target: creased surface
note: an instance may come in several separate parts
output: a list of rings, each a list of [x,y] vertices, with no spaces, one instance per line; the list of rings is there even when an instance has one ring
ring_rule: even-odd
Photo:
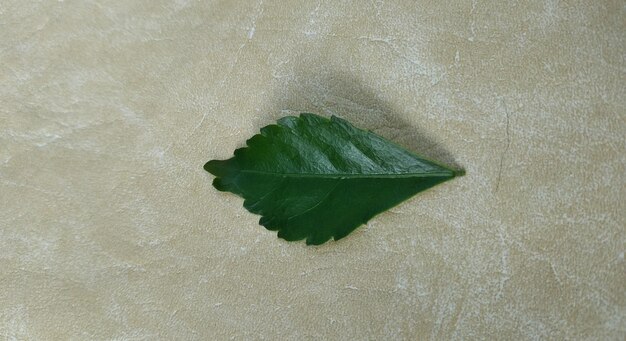
[[[0,339],[111,339],[128,340],[185,339],[624,339],[626,332],[626,200],[625,6],[621,1],[569,2],[545,1],[504,2],[342,1],[8,1],[0,6]],[[428,191],[379,216],[343,240],[317,247],[285,242],[257,224],[258,218],[244,211],[240,198],[215,191],[201,165],[211,158],[227,158],[261,127],[301,110],[342,117],[425,156],[466,168],[467,175]]]

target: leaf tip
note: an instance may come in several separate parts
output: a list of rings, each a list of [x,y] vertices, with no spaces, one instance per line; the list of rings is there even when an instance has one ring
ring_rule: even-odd
[[[217,160],[211,160],[206,163],[203,165],[204,170],[214,175],[219,171],[220,165],[219,165],[221,161]]]
[[[466,173],[467,172],[463,169],[459,169],[457,170],[453,170],[453,173],[455,177],[457,177],[464,176]]]
[[[211,160],[204,164],[204,170],[217,177],[221,177],[228,176],[232,174],[237,172],[236,166],[236,162],[232,159],[226,160]]]

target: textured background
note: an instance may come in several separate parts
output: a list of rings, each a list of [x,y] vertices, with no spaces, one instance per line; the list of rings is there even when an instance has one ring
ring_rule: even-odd
[[[624,339],[626,335],[626,99],[626,8],[623,1],[259,1],[1,1],[0,7],[0,339],[105,339],[128,340],[179,339],[543,339]],[[338,115],[422,154],[466,168],[467,175],[434,188],[381,215],[345,239],[318,247],[285,242],[256,224],[259,218],[244,211],[241,198],[215,191],[201,165],[211,158],[226,158],[259,128],[282,116],[302,111]]]

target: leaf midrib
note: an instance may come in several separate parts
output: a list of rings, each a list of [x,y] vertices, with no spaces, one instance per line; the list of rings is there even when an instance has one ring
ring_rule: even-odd
[[[387,173],[365,174],[344,173],[328,174],[306,173],[281,173],[252,170],[240,170],[241,173],[247,173],[267,175],[275,176],[279,177],[308,178],[333,179],[349,179],[372,178],[376,179],[403,178],[412,178],[410,177],[418,178],[441,177],[454,177],[455,175],[454,171],[444,172],[416,173],[405,173],[399,174]]]

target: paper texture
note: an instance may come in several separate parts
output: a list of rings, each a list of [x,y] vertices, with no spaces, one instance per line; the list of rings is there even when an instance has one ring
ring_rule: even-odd
[[[259,1],[3,1],[0,10],[0,338],[12,340],[333,340],[576,339],[623,340],[626,335],[626,164],[625,9],[622,1]],[[265,124],[304,111],[338,116],[430,158],[466,169],[467,174],[423,193],[377,217],[343,240],[318,247],[286,242],[257,224],[259,217],[246,212],[239,197],[214,190],[211,176],[201,168],[207,160],[228,158]]]

